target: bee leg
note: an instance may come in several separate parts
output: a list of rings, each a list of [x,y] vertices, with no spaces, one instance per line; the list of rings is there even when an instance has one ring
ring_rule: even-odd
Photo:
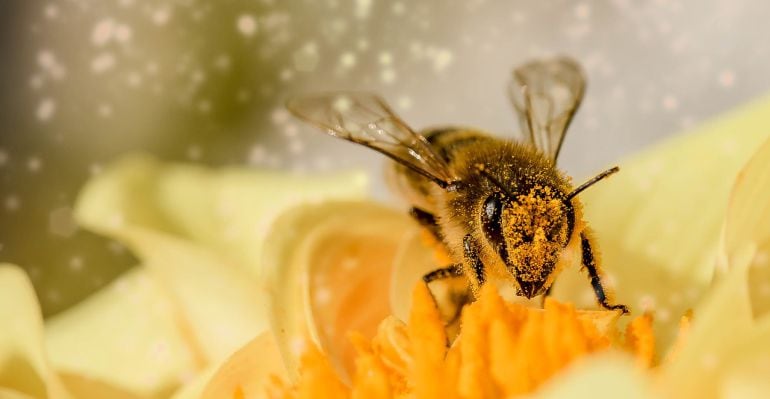
[[[442,268],[434,270],[428,273],[423,276],[423,280],[426,284],[436,280],[455,277],[459,277],[463,275],[461,265],[457,264],[454,264],[447,267]]]
[[[471,235],[467,234],[463,238],[464,257],[467,264],[474,273],[475,278],[479,288],[482,286],[485,280],[484,266],[479,257],[477,247]]]
[[[604,308],[608,310],[622,310],[623,313],[629,313],[628,308],[624,305],[619,304],[611,305],[608,300],[602,284],[600,275],[596,264],[595,259],[589,240],[584,231],[581,235],[582,259],[583,265],[588,271],[593,289],[600,304]]]
[[[545,292],[542,296],[541,307],[544,307],[546,298],[550,296],[552,292],[553,284],[547,288]]]
[[[433,235],[436,240],[440,242],[441,240],[440,230],[434,215],[428,212],[416,207],[412,207],[409,212],[410,216],[416,220],[421,226],[425,228]]]

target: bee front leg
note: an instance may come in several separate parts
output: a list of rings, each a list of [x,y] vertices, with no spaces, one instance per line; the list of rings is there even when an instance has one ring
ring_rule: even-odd
[[[461,277],[463,274],[461,265],[457,264],[454,264],[447,267],[437,269],[432,271],[428,273],[423,276],[423,281],[427,284],[433,281],[438,280],[449,278],[457,277]]]
[[[445,321],[445,325],[449,328],[458,323],[463,307],[472,301],[472,295],[467,284],[467,280],[463,279],[464,288],[458,289],[450,289],[450,293],[446,296],[448,303],[444,306],[448,306],[450,310],[448,312],[441,310]],[[423,276],[423,281],[428,284],[434,281],[461,278],[464,276],[461,264],[454,264],[447,267],[441,268],[428,273]],[[444,302],[439,300],[433,290],[430,291],[437,306],[441,309]]]
[[[624,305],[619,304],[611,305],[608,300],[604,288],[602,284],[600,275],[592,249],[590,241],[585,232],[581,233],[582,260],[583,266],[587,269],[590,277],[592,287],[599,303],[602,307],[608,310],[621,310],[625,313],[629,313],[628,308]]]

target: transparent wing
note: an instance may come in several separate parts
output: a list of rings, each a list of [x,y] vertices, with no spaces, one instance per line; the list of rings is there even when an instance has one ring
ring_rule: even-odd
[[[448,185],[457,179],[443,159],[437,155],[424,137],[411,129],[397,117],[382,99],[375,95],[367,93],[332,93],[296,98],[289,101],[287,107],[294,115],[322,129],[330,135],[341,138],[369,147],[386,155],[443,186]]]
[[[563,57],[552,59],[534,61],[519,67],[513,71],[513,79],[509,87],[510,96],[519,118],[519,122],[531,145],[538,149],[555,162],[558,156],[565,133],[582,100],[585,88],[585,76],[579,65],[573,60]]]

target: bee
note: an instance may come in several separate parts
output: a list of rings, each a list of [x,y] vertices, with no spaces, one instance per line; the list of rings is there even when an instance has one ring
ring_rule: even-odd
[[[612,304],[603,285],[594,241],[582,217],[578,193],[619,170],[615,167],[601,173],[577,187],[573,187],[568,176],[555,166],[565,134],[584,96],[585,76],[577,62],[565,57],[531,61],[515,69],[508,91],[525,139],[521,141],[498,138],[478,130],[452,127],[415,131],[402,121],[380,97],[367,93],[347,92],[313,95],[290,100],[286,106],[294,115],[331,135],[368,147],[392,159],[387,171],[390,185],[407,199],[412,206],[410,214],[443,244],[454,263],[426,274],[423,279],[427,283],[441,279],[466,276],[474,298],[481,286],[490,282],[512,284],[518,295],[530,298],[547,293],[555,278],[568,262],[571,253],[579,255],[600,307],[628,312],[626,305]]]

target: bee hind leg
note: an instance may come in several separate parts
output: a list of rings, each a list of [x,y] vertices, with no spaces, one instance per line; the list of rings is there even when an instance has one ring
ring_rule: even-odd
[[[582,259],[583,266],[586,268],[589,274],[592,287],[599,303],[602,307],[608,310],[620,310],[624,313],[629,313],[629,309],[625,305],[619,304],[610,304],[601,281],[601,277],[597,265],[590,241],[584,231],[581,235]]]

